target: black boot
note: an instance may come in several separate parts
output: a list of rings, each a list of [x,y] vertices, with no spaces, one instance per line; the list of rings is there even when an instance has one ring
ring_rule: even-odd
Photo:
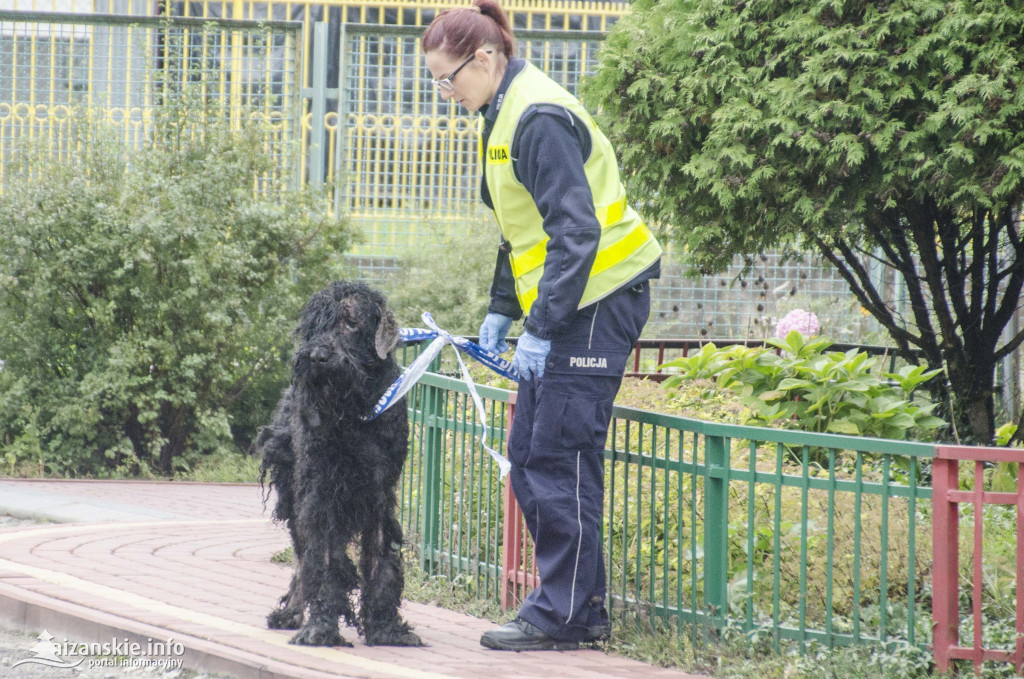
[[[586,643],[594,643],[608,640],[610,638],[611,630],[611,623],[602,623],[604,624],[594,625],[589,627],[584,637],[583,642]]]
[[[579,648],[579,642],[557,640],[551,637],[535,626],[519,617],[515,620],[483,634],[480,641],[482,646],[492,649],[521,651],[536,650],[573,650]]]

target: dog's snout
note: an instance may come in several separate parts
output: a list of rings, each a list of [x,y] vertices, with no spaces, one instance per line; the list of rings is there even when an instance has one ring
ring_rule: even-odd
[[[312,349],[310,353],[310,359],[316,363],[324,363],[330,358],[330,351],[327,347],[319,346]]]

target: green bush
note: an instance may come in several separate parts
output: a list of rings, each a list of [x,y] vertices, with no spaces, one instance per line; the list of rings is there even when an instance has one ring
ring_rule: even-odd
[[[664,382],[665,388],[674,389],[685,379],[714,379],[717,388],[734,391],[751,410],[751,423],[814,431],[885,438],[926,440],[947,423],[931,414],[936,406],[915,392],[918,387],[940,373],[917,366],[906,366],[893,373],[882,371],[879,358],[855,349],[844,352],[828,352],[831,341],[820,337],[806,339],[797,331],[791,331],[785,340],[770,339],[766,342],[781,353],[768,348],[737,346],[720,349],[708,343],[698,353],[664,364],[663,368],[676,369],[678,373]]]
[[[453,334],[475,336],[487,312],[490,286],[493,277],[499,234],[496,227],[486,222],[487,217],[481,216],[481,223],[470,226],[465,234],[447,237],[440,246],[412,248],[399,259],[399,272],[390,284],[389,304],[399,323],[405,327],[422,327],[421,314],[429,310],[438,325]],[[513,329],[512,335],[519,334]]]
[[[247,444],[284,386],[295,318],[308,295],[339,273],[339,256],[351,239],[347,225],[328,217],[323,201],[307,193],[295,193],[273,186],[274,161],[263,149],[266,131],[254,122],[246,132],[234,132],[194,111],[169,111],[176,124],[160,128],[164,135],[136,151],[103,141],[103,127],[85,129],[84,152],[59,162],[37,157],[24,177],[9,180],[0,202],[0,358],[7,364],[0,374],[0,449],[9,471],[81,476],[183,472],[204,456]]]

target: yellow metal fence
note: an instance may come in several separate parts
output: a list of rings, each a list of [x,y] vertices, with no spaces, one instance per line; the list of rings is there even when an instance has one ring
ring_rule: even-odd
[[[199,20],[67,13],[33,13],[0,11],[0,190],[13,173],[26,170],[23,160],[31,149],[60,159],[81,149],[86,131],[82,124],[101,122],[117,143],[129,146],[151,140],[167,102],[187,98],[183,110],[227,123],[234,128],[259,124],[265,135],[264,151],[277,159],[278,175],[269,179],[294,183],[296,178],[299,101],[298,75],[301,53],[301,25],[294,22],[223,22],[216,24]]]
[[[413,0],[375,2],[286,0],[274,3],[236,0],[159,1],[135,0],[93,0],[95,11],[123,12],[120,16],[87,13],[80,0],[14,0],[14,8],[32,13],[8,12],[0,25],[0,174],[25,142],[45,139],[52,153],[68,153],[75,145],[70,121],[82,107],[118,126],[125,142],[140,142],[149,126],[154,102],[154,73],[184,82],[202,79],[205,94],[238,120],[254,115],[273,120],[280,135],[268,141],[268,152],[282,155],[286,139],[298,142],[300,180],[326,183],[336,212],[349,214],[365,235],[358,254],[385,258],[385,266],[413,242],[428,244],[489,216],[482,214],[477,197],[475,121],[456,106],[440,101],[430,84],[419,49],[419,36],[440,9],[469,3]],[[600,38],[627,7],[625,3],[545,0],[507,0],[503,5],[516,29],[520,52],[573,91],[584,74],[594,69]],[[322,119],[313,120],[313,25],[320,20],[329,26],[322,73],[329,96]],[[176,65],[162,58],[162,51],[176,47],[186,55]],[[174,36],[157,18],[137,16],[141,12],[159,14],[175,22]],[[311,154],[322,154],[323,176],[313,177]],[[325,133],[324,148],[310,148],[318,125]],[[231,25],[232,29],[212,29],[203,19]],[[39,9],[72,11],[61,14],[38,13]]]
[[[125,142],[142,140],[152,119],[155,89],[146,72],[146,63],[160,65],[160,78],[184,84],[197,76],[207,84],[205,97],[242,124],[251,117],[273,120],[276,133],[267,137],[267,152],[281,155],[283,167],[292,152],[303,182],[324,181],[336,211],[350,215],[365,236],[357,251],[361,274],[381,282],[397,265],[396,257],[410,250],[441,246],[493,218],[479,204],[475,120],[457,107],[437,100],[419,52],[419,36],[440,9],[469,2],[347,0],[259,2],[244,0],[6,0],[16,10],[62,10],[65,17],[32,17],[24,12],[0,14],[0,181],[10,172],[19,153],[28,143],[44,145],[58,155],[77,151],[71,119],[83,105],[120,128]],[[802,262],[782,262],[767,252],[751,278],[739,278],[739,269],[698,280],[681,277],[675,257],[665,259],[649,327],[656,335],[693,337],[761,337],[770,333],[776,319],[796,305],[815,310],[836,340],[857,341],[865,323],[839,275],[811,255]],[[601,37],[629,7],[627,3],[550,0],[504,0],[503,5],[515,26],[519,52],[574,92],[582,76],[595,70]],[[327,37],[319,85],[324,114],[313,121],[313,25],[324,21]],[[161,61],[161,35],[189,57]],[[180,28],[169,32],[154,14],[173,17]],[[323,145],[313,149],[314,129],[323,133]],[[96,12],[119,14],[111,19]]]
[[[390,1],[332,0],[321,2],[310,0],[283,0],[275,2],[257,2],[237,0],[198,0],[189,2],[165,2],[161,4],[161,11],[175,16],[256,20],[288,20],[301,21],[305,28],[304,40],[308,45],[310,26],[316,21],[326,21],[335,26],[348,25],[369,25],[426,28],[441,9],[472,4],[466,1],[442,2],[435,0],[394,0]],[[587,2],[576,0],[506,0],[501,3],[515,31],[526,30],[575,30],[606,32],[627,9],[626,2]],[[303,82],[308,84],[311,74],[308,59],[303,70]]]
[[[419,46],[420,28],[349,25],[342,29],[341,91],[337,117],[328,118],[331,162],[328,166],[328,182],[334,184],[336,206],[362,225],[365,240],[360,251],[378,256],[398,255],[411,244],[430,245],[459,234],[459,229],[491,218],[480,211],[476,119],[455,104],[441,101],[428,78]],[[586,32],[519,31],[519,52],[573,92],[584,74],[596,68],[598,47],[603,34]]]
[[[364,237],[354,253],[363,256],[363,269],[381,267],[383,272],[363,271],[373,278],[380,278],[395,267],[394,258],[414,247],[437,246],[471,225],[492,219],[479,205],[475,119],[455,105],[440,101],[430,83],[419,46],[419,36],[441,9],[470,3],[415,0],[396,2],[330,1],[236,2],[232,0],[207,0],[192,2],[171,2],[162,6],[165,13],[189,17],[299,20],[304,25],[302,82],[310,94],[316,86],[312,27],[319,21],[328,25],[325,63],[322,68],[330,94],[322,121],[313,119],[313,100],[304,101],[301,148],[303,181],[327,184],[335,211],[350,216]],[[598,48],[605,32],[628,7],[624,2],[509,0],[502,3],[515,29],[519,55],[527,58],[573,92],[583,76],[596,69]],[[324,148],[311,148],[315,125],[324,125]],[[312,154],[322,154],[324,174],[316,177]]]

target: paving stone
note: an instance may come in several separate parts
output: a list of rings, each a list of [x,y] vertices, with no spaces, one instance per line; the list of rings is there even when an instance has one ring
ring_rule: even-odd
[[[228,674],[241,679],[328,679],[352,677],[371,679],[517,678],[628,679],[652,676],[682,679],[695,676],[621,658],[606,658],[599,649],[567,652],[509,653],[490,651],[479,646],[479,635],[493,626],[491,622],[421,604],[405,603],[403,613],[429,647],[421,649],[366,647],[353,629],[341,630],[354,648],[309,648],[288,644],[292,632],[267,630],[264,618],[287,588],[291,570],[270,562],[271,556],[289,545],[286,529],[270,521],[257,485],[231,484],[2,480],[0,484],[0,514],[19,512],[66,522],[68,506],[74,508],[75,523],[33,524],[0,516],[0,622],[33,638],[43,631],[80,643],[98,643],[123,638],[143,643],[172,639],[183,646],[181,675],[118,674],[112,669],[112,679],[163,677],[167,679],[192,679],[195,671]],[[0,669],[4,669],[2,657],[15,657],[0,643]],[[79,679],[101,679],[99,674]]]

